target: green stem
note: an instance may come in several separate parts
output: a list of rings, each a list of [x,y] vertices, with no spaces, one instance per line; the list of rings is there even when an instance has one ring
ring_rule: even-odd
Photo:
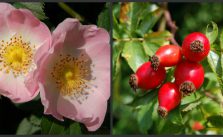
[[[62,2],[59,2],[58,5],[66,12],[71,16],[74,18],[76,18],[81,21],[84,21],[84,19],[81,15],[76,12],[66,4]]]

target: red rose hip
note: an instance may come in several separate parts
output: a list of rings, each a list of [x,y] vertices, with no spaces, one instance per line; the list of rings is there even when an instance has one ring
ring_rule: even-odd
[[[185,57],[186,59],[190,61],[197,62],[202,61],[208,54],[210,50],[210,44],[208,38],[203,34],[199,32],[195,32],[186,36],[184,40],[183,39],[182,48],[182,53]]]
[[[169,112],[175,108],[180,104],[181,100],[181,92],[179,90],[177,85],[173,83],[168,82],[163,85],[162,86],[159,90],[158,95],[158,103],[159,101],[158,113],[161,117],[165,117],[168,115],[168,111]]]
[[[192,126],[192,129],[195,131],[203,130],[204,128],[204,127],[199,121],[195,121]]]
[[[177,65],[174,74],[175,78],[175,82],[179,87],[180,92],[182,92],[183,96],[189,95],[194,92],[197,90],[195,89],[199,89],[203,83],[204,79],[204,70],[201,64],[194,62],[190,62],[185,60],[183,61]]]
[[[156,69],[157,71],[158,66],[167,67],[174,66],[176,65],[181,61],[182,57],[181,48],[180,46],[172,45],[163,45],[165,46],[161,46],[156,52],[155,55],[152,56],[150,60],[151,60],[152,65],[155,71]]]
[[[166,72],[164,68],[162,67],[158,67],[157,71],[154,70],[151,65],[151,62],[147,62],[143,64],[137,69],[136,73],[131,75],[130,78],[129,83],[131,87],[135,90],[138,88],[142,89],[147,90],[155,88],[161,84],[165,78],[166,76]]]

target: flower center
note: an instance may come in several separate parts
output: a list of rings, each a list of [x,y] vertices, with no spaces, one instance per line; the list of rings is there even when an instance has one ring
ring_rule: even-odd
[[[34,50],[30,45],[30,43],[27,43],[22,40],[22,36],[14,35],[8,42],[4,42],[4,40],[1,41],[0,53],[0,57],[1,67],[0,71],[5,70],[6,73],[12,72],[15,77],[16,77],[21,74],[27,74],[29,71],[33,62],[32,63],[33,58],[33,54]]]
[[[71,57],[71,55],[70,54],[64,55],[60,54],[60,56],[58,60],[54,65],[52,70],[51,73],[52,78],[54,79],[57,87],[62,95],[64,96],[68,95],[69,96],[75,95],[74,96],[77,100],[79,97],[84,95],[86,98],[89,93],[89,89],[91,89],[93,85],[91,84],[90,83],[91,76],[91,70],[90,66],[89,59],[86,58],[84,54],[80,54],[80,56],[76,58],[77,57]],[[82,101],[78,100],[79,103],[82,103],[80,102]]]

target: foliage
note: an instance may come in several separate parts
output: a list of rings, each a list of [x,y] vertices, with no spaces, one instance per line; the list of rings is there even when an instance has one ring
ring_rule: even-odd
[[[199,89],[193,94],[182,99],[181,103],[177,108],[170,112],[166,119],[162,119],[157,113],[158,102],[157,97],[158,88],[147,92],[139,90],[135,93],[129,86],[128,82],[130,74],[134,73],[138,67],[149,59],[161,45],[170,43],[170,39],[172,35],[167,28],[161,29],[156,28],[163,28],[164,13],[165,7],[154,3],[137,3],[131,2],[129,3],[117,3],[113,5],[113,36],[114,42],[113,47],[113,58],[112,62],[113,68],[113,113],[114,121],[113,134],[223,134],[222,125],[222,116],[223,112],[222,97],[222,81],[223,75],[222,70],[223,64],[222,60],[223,34],[218,35],[219,30],[217,24],[210,20],[206,22],[207,27],[203,26],[205,31],[203,31],[209,39],[211,43],[211,51],[208,57],[202,63],[205,70],[205,80],[201,88]],[[192,130],[192,126],[195,121],[199,121],[205,128],[203,130],[197,131]],[[166,81],[172,81],[174,80],[173,76],[174,68],[167,68],[167,76]],[[177,31],[181,31],[180,27]]]
[[[44,12],[44,3],[40,2],[16,2],[12,5],[17,8],[22,8],[26,9],[31,10],[34,15],[41,20],[43,20],[47,19],[47,18]]]

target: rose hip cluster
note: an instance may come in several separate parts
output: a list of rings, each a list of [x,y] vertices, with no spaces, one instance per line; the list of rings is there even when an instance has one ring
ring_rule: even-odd
[[[163,84],[160,88],[158,94],[158,101],[159,103],[158,112],[161,117],[166,117],[170,111],[179,105],[181,101],[181,98],[189,95],[194,92],[201,87],[204,80],[204,70],[202,66],[199,62],[203,60],[208,54],[210,50],[210,44],[208,38],[203,34],[199,32],[195,32],[186,36],[182,43],[182,47],[174,45],[165,45],[159,48],[154,55],[150,59],[150,60],[142,65],[137,69],[136,73],[131,75],[129,82],[130,86],[135,90],[138,88],[145,90],[153,89],[157,87],[162,84],[162,83],[166,77],[166,72],[165,67],[171,67],[176,66],[174,73],[175,80],[173,83],[169,82]]]

